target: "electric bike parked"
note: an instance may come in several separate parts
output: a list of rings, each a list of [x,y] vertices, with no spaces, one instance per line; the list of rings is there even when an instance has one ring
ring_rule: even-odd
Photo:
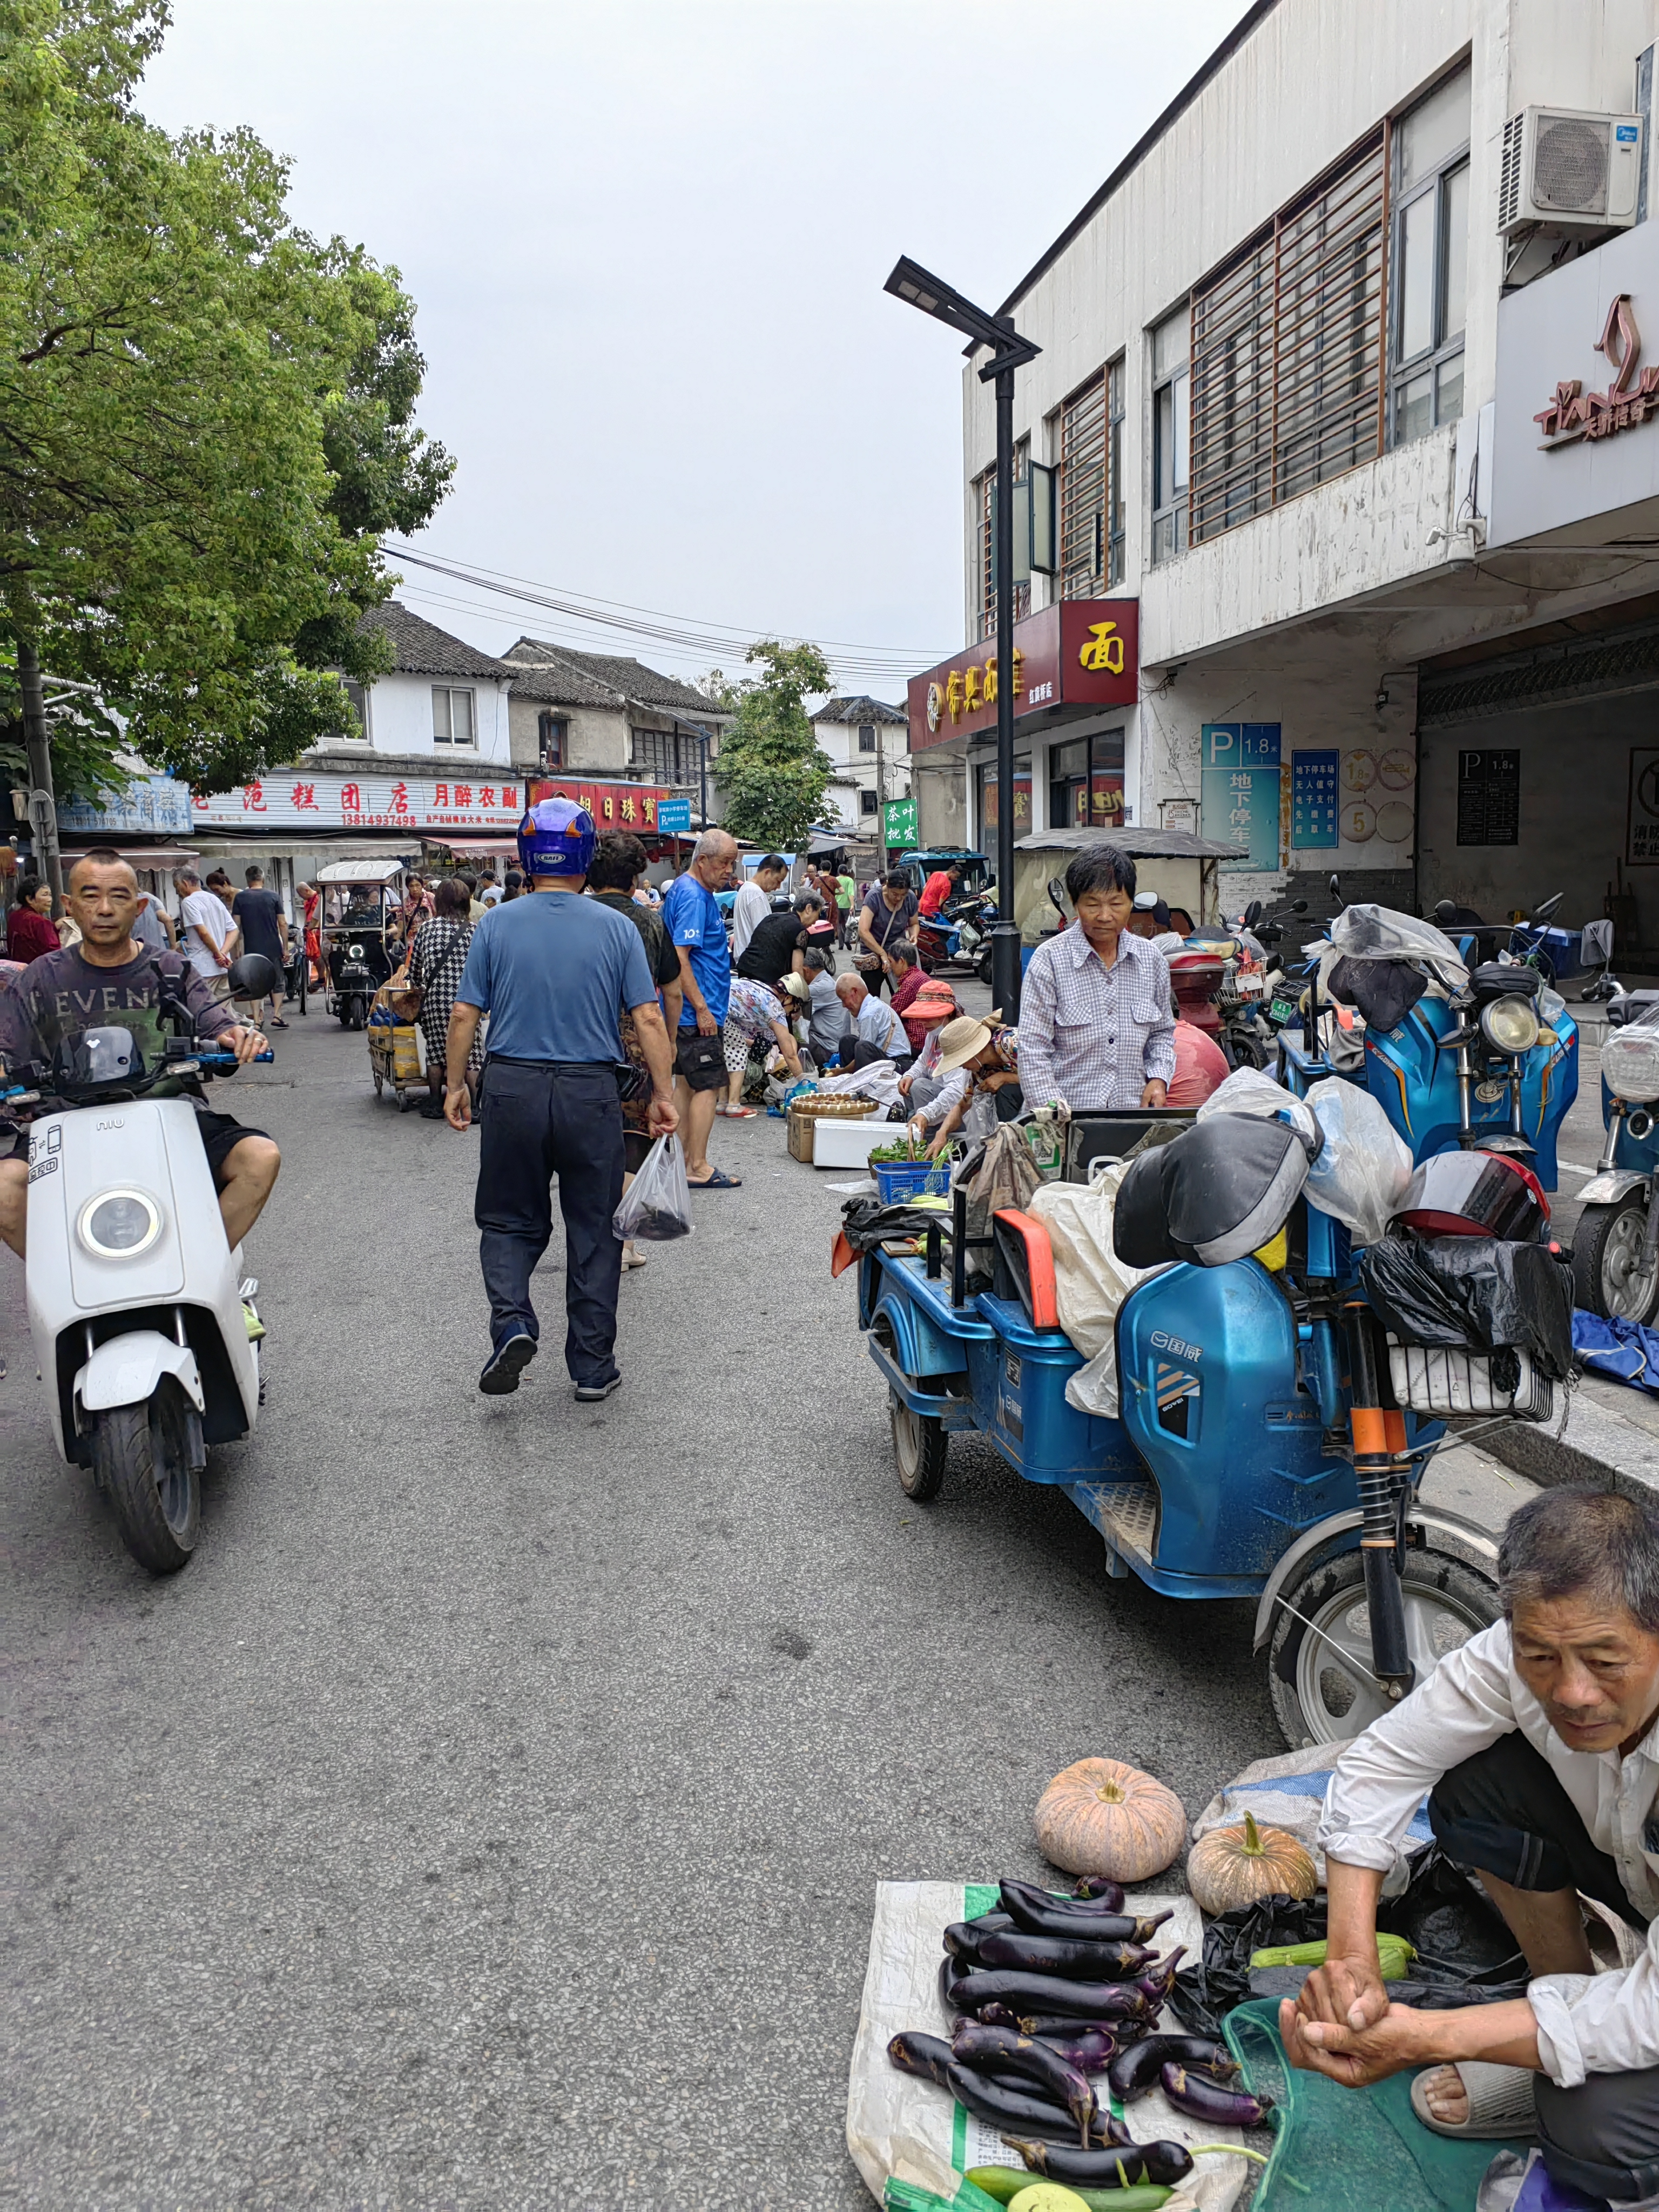
[[[191,1099],[152,1096],[162,1082],[234,1074],[235,1055],[196,1046],[188,1006],[163,975],[160,1012],[173,1033],[154,1066],[125,1026],[91,1027],[52,1063],[34,1062],[10,1070],[10,1087],[0,1092],[0,1117],[28,1133],[27,1297],[31,1330],[56,1444],[65,1462],[90,1468],[109,1498],[128,1551],[154,1573],[173,1572],[186,1564],[198,1540],[201,1479],[209,1448],[249,1433],[260,1404],[259,1357],[246,1317],[258,1285],[240,1277],[241,1251],[231,1252]],[[277,988],[278,969],[264,955],[244,955],[228,971],[233,996],[258,1000]]]
[[[1582,1209],[1573,1245],[1576,1304],[1601,1317],[1651,1323],[1659,1307],[1659,1211],[1653,1200],[1659,1161],[1659,991],[1645,990],[1616,995],[1607,1006],[1608,1034],[1600,1050],[1600,1074],[1605,1139],[1596,1174],[1579,1190]]]

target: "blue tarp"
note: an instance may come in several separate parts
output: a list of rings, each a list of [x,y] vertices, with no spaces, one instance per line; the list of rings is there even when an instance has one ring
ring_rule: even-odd
[[[1625,1318],[1605,1319],[1576,1308],[1572,1316],[1572,1342],[1576,1362],[1587,1370],[1659,1395],[1659,1333]]]

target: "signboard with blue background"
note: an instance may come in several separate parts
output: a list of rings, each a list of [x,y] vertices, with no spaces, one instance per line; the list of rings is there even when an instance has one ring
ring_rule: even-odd
[[[1280,725],[1277,723],[1206,723],[1201,729],[1201,794],[1204,837],[1246,848],[1237,860],[1218,861],[1220,870],[1277,871],[1279,866],[1280,793]]]

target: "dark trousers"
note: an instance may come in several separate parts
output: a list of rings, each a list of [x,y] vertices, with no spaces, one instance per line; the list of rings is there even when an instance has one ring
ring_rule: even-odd
[[[551,1238],[550,1180],[556,1174],[566,1246],[567,1367],[577,1384],[598,1386],[617,1373],[614,1352],[622,1248],[611,1222],[622,1194],[623,1133],[616,1078],[609,1063],[580,1069],[490,1057],[486,1064],[480,1166],[475,1206],[483,1279],[490,1305],[492,1342],[496,1346],[520,1328],[540,1334],[530,1297],[531,1279]]]
[[[1515,1888],[1541,1893],[1571,1888],[1595,1899],[1638,1930],[1647,1924],[1626,1897],[1614,1860],[1595,1844],[1553,1770],[1526,1738],[1516,1731],[1442,1776],[1429,1798],[1430,1820],[1436,1837],[1450,1859],[1467,1870],[1486,1872]],[[1544,2162],[1553,2179],[1618,2203],[1659,2193],[1659,2067],[1632,2073],[1592,2075],[1578,2087],[1563,2090],[1541,2074],[1534,2079],[1534,2099]]]

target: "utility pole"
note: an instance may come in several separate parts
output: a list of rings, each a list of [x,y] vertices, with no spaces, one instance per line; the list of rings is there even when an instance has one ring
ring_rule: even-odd
[[[885,787],[883,725],[878,720],[875,726],[877,757],[876,781],[878,804],[878,873],[884,879],[889,869],[889,854],[885,823]]]
[[[29,821],[46,878],[52,890],[54,918],[62,914],[64,896],[63,875],[57,830],[55,800],[48,730],[38,651],[30,641],[18,640],[17,658],[30,785],[28,798]]]

